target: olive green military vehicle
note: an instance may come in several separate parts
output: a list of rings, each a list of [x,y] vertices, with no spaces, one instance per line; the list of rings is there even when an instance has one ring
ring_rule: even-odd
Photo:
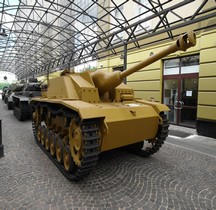
[[[112,73],[103,71],[76,73],[71,73],[65,70],[60,77],[49,80],[47,91],[43,93],[41,97],[36,97],[31,100],[32,112],[32,123],[34,136],[38,144],[52,160],[61,171],[68,179],[77,180],[89,174],[96,164],[100,153],[106,151],[125,146],[140,156],[146,157],[155,153],[159,150],[167,137],[169,124],[164,112],[169,111],[167,105],[135,98],[133,90],[122,82],[125,77],[164,57],[171,53],[181,50],[186,51],[187,48],[195,45],[196,41],[195,35],[192,31],[179,37],[177,41],[167,48],[155,54],[138,64],[122,72],[116,71]]]

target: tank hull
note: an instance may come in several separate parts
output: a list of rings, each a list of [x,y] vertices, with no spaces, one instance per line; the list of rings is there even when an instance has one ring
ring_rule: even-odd
[[[133,101],[125,103],[102,103],[92,104],[78,100],[62,100],[54,99],[38,98],[34,98],[30,103],[39,103],[43,104],[56,105],[60,107],[65,107],[70,109],[78,113],[82,121],[89,119],[100,119],[100,130],[102,137],[100,149],[101,152],[117,148],[136,143],[141,141],[155,138],[158,130],[158,126],[160,119],[159,112],[166,111],[170,110],[164,105],[155,103],[149,105],[148,102],[143,100],[138,102],[137,101]],[[58,126],[61,126],[61,122],[60,122]]]

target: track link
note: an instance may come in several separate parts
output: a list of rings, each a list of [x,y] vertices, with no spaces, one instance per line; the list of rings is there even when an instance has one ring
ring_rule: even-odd
[[[99,131],[99,124],[97,120],[95,119],[91,119],[89,120],[85,120],[81,122],[81,126],[80,126],[83,138],[82,142],[83,146],[83,155],[80,166],[75,166],[75,170],[72,171],[74,172],[69,173],[69,172],[65,170],[64,166],[60,164],[59,163],[56,158],[53,157],[38,140],[37,137],[37,129],[33,120],[32,121],[32,126],[34,137],[36,142],[39,146],[44,152],[52,161],[66,178],[70,180],[79,180],[81,179],[90,173],[97,163],[100,151],[99,138],[100,140]],[[78,115],[77,113],[66,109],[62,108],[58,110],[54,109],[56,110],[49,109],[49,110],[52,114],[59,115],[63,116],[69,119],[73,119],[80,120]],[[45,106],[49,108],[49,106],[45,105]]]
[[[169,124],[166,116],[163,112],[159,114],[162,119],[162,123],[163,124],[159,125],[158,131],[156,136],[156,140],[155,143],[152,144],[152,147],[144,147],[146,141],[142,142],[140,142],[127,146],[126,148],[130,151],[142,157],[147,157],[154,154],[155,153],[161,148],[165,141],[167,136],[168,136],[169,128]]]
[[[24,121],[28,119],[28,115],[29,111],[28,108],[28,104],[24,103],[20,103],[19,106],[19,107],[14,106],[14,108],[13,112],[15,117],[20,121]]]

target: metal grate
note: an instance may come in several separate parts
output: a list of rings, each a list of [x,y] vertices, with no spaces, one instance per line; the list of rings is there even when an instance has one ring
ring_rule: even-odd
[[[33,75],[39,75],[66,66],[72,67],[86,62],[90,60],[97,60],[105,57],[122,53],[124,49],[123,46],[127,44],[127,49],[130,50],[175,37],[179,35],[176,29],[194,24],[194,30],[198,32],[204,29],[215,27],[216,23],[215,19],[206,23],[203,21],[214,18],[216,7],[215,2],[208,0],[197,1],[191,0],[178,1],[164,0],[135,0],[131,1],[127,0],[116,1],[112,0],[109,1],[101,0],[0,0],[0,70],[7,71],[14,73],[20,78],[24,78]],[[131,10],[135,11],[128,15],[126,11]],[[190,11],[183,15],[181,10]],[[197,22],[203,22],[199,28]],[[191,5],[195,5],[192,11]],[[159,40],[156,36],[161,35]]]

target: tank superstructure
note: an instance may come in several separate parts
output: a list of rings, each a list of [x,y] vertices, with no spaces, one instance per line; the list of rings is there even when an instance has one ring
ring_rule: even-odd
[[[41,83],[35,78],[30,78],[23,86],[22,91],[16,92],[12,95],[13,105],[13,112],[15,117],[20,121],[24,121],[31,118],[31,107],[29,102],[32,97],[39,96],[41,95]]]
[[[13,95],[18,92],[22,91],[24,84],[20,83],[13,83],[15,84],[11,84],[8,88],[7,96],[5,97],[7,97],[7,101],[6,101],[8,109],[9,110],[13,109]]]
[[[54,162],[67,178],[74,180],[80,179],[89,173],[97,163],[98,157],[101,152],[125,146],[132,151],[141,156],[146,157],[153,154],[158,151],[164,142],[168,134],[168,129],[169,125],[166,116],[164,112],[170,110],[166,105],[158,103],[134,98],[134,90],[121,82],[127,76],[164,57],[171,53],[181,50],[185,50],[190,47],[195,45],[196,41],[195,34],[191,32],[182,36],[173,44],[166,49],[150,57],[133,67],[122,72],[116,72],[112,73],[101,71],[77,73],[71,73],[65,70],[60,77],[49,80],[47,92],[41,97],[36,97],[31,100],[32,110],[32,123],[34,136],[38,144]]]

